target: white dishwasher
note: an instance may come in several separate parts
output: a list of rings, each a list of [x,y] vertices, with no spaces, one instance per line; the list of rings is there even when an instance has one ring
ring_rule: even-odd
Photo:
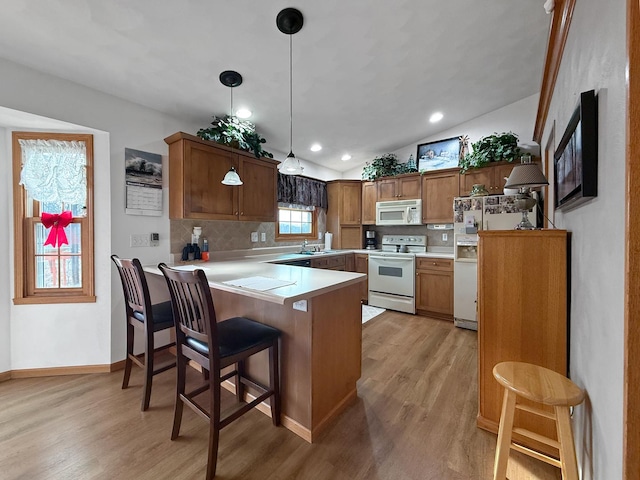
[[[474,330],[478,330],[477,319],[477,254],[478,234],[455,234],[454,241],[455,246],[454,261],[454,325],[458,327]]]

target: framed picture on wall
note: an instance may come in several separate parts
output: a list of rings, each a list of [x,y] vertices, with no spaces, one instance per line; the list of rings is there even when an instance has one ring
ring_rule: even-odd
[[[427,171],[450,168],[454,168],[458,166],[460,151],[460,137],[454,137],[446,139],[422,144],[419,144],[417,148],[418,171]]]
[[[581,93],[580,104],[572,116],[554,155],[554,193],[556,209],[573,208],[589,199],[597,196],[597,152],[598,148],[597,137],[597,98],[592,90]]]

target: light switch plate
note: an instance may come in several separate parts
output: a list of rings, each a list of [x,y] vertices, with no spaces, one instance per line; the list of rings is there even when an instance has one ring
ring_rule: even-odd
[[[258,242],[258,232],[251,232],[251,242]]]
[[[261,242],[266,242],[266,234],[267,233],[263,232],[261,234]]]
[[[150,235],[148,234],[132,234],[130,237],[130,246],[133,247],[149,247],[150,245]]]

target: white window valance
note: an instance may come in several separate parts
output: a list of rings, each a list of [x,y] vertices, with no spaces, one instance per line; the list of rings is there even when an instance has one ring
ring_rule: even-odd
[[[22,152],[22,168],[20,182],[25,188],[32,199],[43,202],[63,202],[67,204],[86,205],[86,146],[84,142],[72,141],[46,140],[19,140]]]

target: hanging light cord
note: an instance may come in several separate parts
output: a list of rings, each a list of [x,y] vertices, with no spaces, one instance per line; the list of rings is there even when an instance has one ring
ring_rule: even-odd
[[[292,153],[292,140],[293,134],[292,136],[293,124],[293,115],[292,110],[293,112],[292,99],[292,34],[289,35],[290,43],[290,53],[289,57],[290,63],[290,153]]]

